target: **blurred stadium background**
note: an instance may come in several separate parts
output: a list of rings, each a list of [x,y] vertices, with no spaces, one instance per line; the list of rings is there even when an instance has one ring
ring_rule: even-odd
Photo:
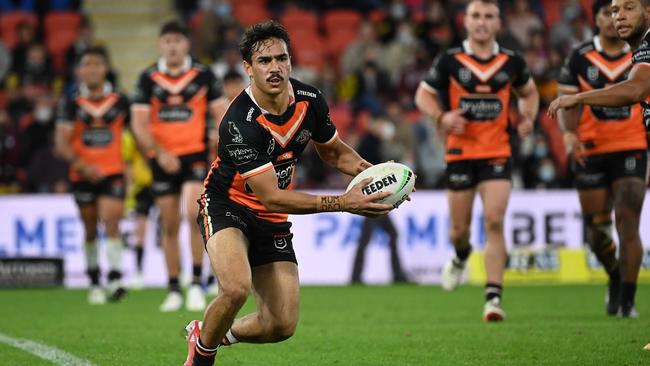
[[[390,215],[398,228],[399,250],[405,271],[414,283],[436,284],[443,264],[453,253],[447,239],[448,214],[442,181],[444,166],[442,144],[433,126],[415,110],[413,95],[436,55],[464,39],[463,20],[465,0],[328,0],[318,1],[230,0],[0,0],[0,365],[50,364],[3,344],[4,333],[49,343],[100,365],[181,364],[185,346],[176,331],[193,315],[164,316],[155,309],[160,289],[130,294],[125,303],[109,309],[88,309],[81,291],[1,289],[40,286],[84,287],[83,229],[68,188],[66,163],[55,155],[52,142],[57,101],[74,90],[76,57],[88,46],[104,46],[110,55],[112,80],[127,94],[133,90],[138,73],[158,58],[157,41],[160,24],[175,17],[184,20],[191,30],[193,57],[210,66],[218,78],[233,70],[243,73],[237,44],[245,26],[273,17],[286,26],[292,38],[293,76],[320,88],[329,100],[332,117],[343,138],[363,152],[380,151],[382,159],[404,162],[418,173],[418,191],[412,200]],[[429,286],[306,288],[304,314],[297,337],[275,349],[267,347],[225,352],[226,364],[411,365],[462,364],[648,364],[650,358],[639,350],[649,340],[650,287],[642,284],[637,297],[642,318],[634,324],[614,323],[603,316],[604,275],[595,260],[584,248],[584,230],[558,123],[545,117],[545,108],[556,95],[556,77],[569,49],[594,36],[590,0],[501,0],[503,25],[498,42],[524,54],[543,100],[534,135],[525,140],[513,136],[515,190],[507,216],[506,235],[511,250],[506,285],[518,285],[505,293],[505,304],[512,317],[502,328],[486,327],[479,323],[481,288],[470,286],[451,296]],[[362,219],[345,214],[325,214],[293,218],[302,282],[309,285],[349,284]],[[298,189],[339,190],[347,185],[345,178],[323,165],[314,151],[304,154],[296,175]],[[374,233],[362,278],[365,283],[388,284],[392,281],[386,234]],[[145,282],[153,288],[166,284],[161,250],[156,246],[156,225],[149,225],[145,254]],[[639,282],[650,282],[650,208],[646,205],[642,221],[642,236],[646,252]],[[467,280],[476,285],[484,283],[480,249],[472,258]],[[484,245],[480,206],[476,206],[471,237],[479,249]],[[138,358],[140,336],[135,330],[141,322],[155,333],[142,338],[149,357]],[[122,227],[126,243],[132,242],[133,219],[127,211]],[[123,260],[127,284],[135,264],[130,252]],[[189,274],[189,253],[184,242],[184,271]],[[40,325],[29,331],[34,318]]]

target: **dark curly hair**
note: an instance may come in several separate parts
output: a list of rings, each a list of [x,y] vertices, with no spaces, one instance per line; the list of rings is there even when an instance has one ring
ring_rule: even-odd
[[[276,38],[284,41],[290,54],[290,39],[287,30],[279,23],[272,20],[263,22],[255,24],[246,29],[242,40],[239,46],[240,52],[243,59],[250,64],[252,61],[252,54],[259,49],[263,42],[271,38]]]

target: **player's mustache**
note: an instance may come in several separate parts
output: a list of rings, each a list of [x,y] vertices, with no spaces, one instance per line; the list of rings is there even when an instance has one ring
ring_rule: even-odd
[[[270,81],[272,80],[270,79],[273,79],[277,78],[281,81],[285,79],[280,75],[278,74],[273,74],[270,76],[265,80]]]

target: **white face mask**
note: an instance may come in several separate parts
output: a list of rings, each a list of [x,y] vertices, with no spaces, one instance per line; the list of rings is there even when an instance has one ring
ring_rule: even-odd
[[[544,164],[544,165],[540,167],[538,174],[540,179],[544,182],[548,183],[554,180],[555,178],[555,169],[552,165],[548,164]]]
[[[53,115],[53,110],[51,107],[45,106],[39,106],[35,108],[34,113],[34,119],[38,122],[42,124],[49,122],[52,119]]]

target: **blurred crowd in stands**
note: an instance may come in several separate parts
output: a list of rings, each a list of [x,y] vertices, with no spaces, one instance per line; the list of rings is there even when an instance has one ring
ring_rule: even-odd
[[[463,18],[465,0],[326,0],[322,1],[224,0],[175,0],[175,9],[191,30],[194,58],[210,66],[219,79],[233,70],[244,75],[237,44],[246,26],[265,19],[275,18],[286,26],[292,38],[293,76],[317,86],[329,100],[332,118],[345,140],[376,161],[391,160],[403,162],[417,170],[419,188],[443,188],[441,178],[444,171],[443,146],[435,127],[418,113],[413,102],[415,90],[428,71],[435,56],[464,39]],[[67,170],[64,162],[55,156],[52,149],[53,131],[57,99],[74,90],[77,55],[86,47],[102,45],[95,39],[92,20],[84,14],[80,0],[0,0],[0,193],[27,192],[63,192],[67,190]],[[498,43],[523,54],[540,91],[542,106],[535,133],[524,141],[513,135],[514,161],[514,186],[521,189],[570,188],[571,179],[558,122],[545,118],[544,108],[556,95],[556,77],[570,49],[593,37],[591,0],[503,0],[501,4],[503,26]],[[341,188],[348,180],[325,167],[313,151],[304,155],[297,177],[299,188]],[[117,84],[118,77],[114,72],[111,79]],[[510,120],[517,121],[516,111]]]

